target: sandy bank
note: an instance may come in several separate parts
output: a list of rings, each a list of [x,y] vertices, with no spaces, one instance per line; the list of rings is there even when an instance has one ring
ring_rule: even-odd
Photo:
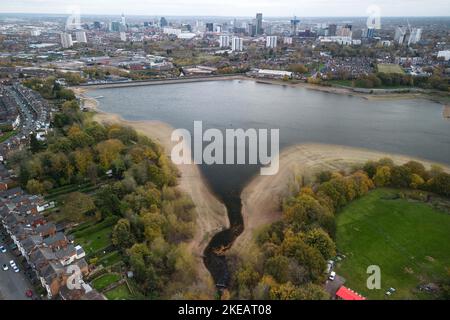
[[[352,96],[370,100],[395,100],[418,99],[424,99],[443,104],[441,97],[431,95],[424,92],[397,92],[394,88],[392,92],[386,91],[381,93],[382,89],[373,89],[381,92],[370,93],[358,92],[349,87],[329,86],[324,86],[302,82],[295,83],[274,79],[262,79],[245,77],[247,78],[244,79],[253,80],[259,83],[279,85],[293,87],[305,88],[311,90],[334,94]]]
[[[450,105],[446,105],[445,107],[444,105],[443,113],[443,117],[446,119],[450,119]]]
[[[311,178],[317,172],[323,170],[335,171],[349,168],[353,165],[361,164],[368,160],[377,160],[383,157],[390,157],[396,163],[401,164],[411,160],[416,160],[422,163],[428,168],[436,163],[403,155],[391,154],[363,149],[336,145],[316,144],[302,144],[284,149],[280,155],[280,168],[278,174],[271,176],[256,176],[244,189],[241,195],[242,203],[242,211],[244,222],[244,231],[234,242],[231,253],[244,254],[250,251],[254,243],[254,233],[263,226],[279,220],[281,216],[280,205],[281,199],[289,193],[289,184],[292,184],[297,177]],[[440,164],[448,172],[450,172],[450,167]]]
[[[203,252],[213,235],[224,228],[228,228],[229,224],[228,220],[226,207],[218,200],[210,190],[205,182],[197,165],[179,165],[178,168],[181,174],[179,181],[179,188],[191,197],[196,206],[197,216],[196,222],[197,228],[195,236],[189,244],[196,259],[200,281],[199,286],[206,287],[213,293],[214,291],[214,286],[212,278],[209,272],[206,268],[203,262]],[[169,156],[172,148],[173,144],[169,137],[174,129],[165,123],[157,121],[127,121],[117,115],[100,112],[94,116],[94,120],[103,123],[120,123],[135,128],[138,132],[146,135],[162,145]]]
[[[80,87],[74,87],[76,88],[72,88],[72,90],[76,96],[80,99],[82,109],[83,108],[87,108],[92,110],[96,110],[97,109],[99,104],[97,100],[94,98],[90,97],[85,94],[88,91],[84,88]]]

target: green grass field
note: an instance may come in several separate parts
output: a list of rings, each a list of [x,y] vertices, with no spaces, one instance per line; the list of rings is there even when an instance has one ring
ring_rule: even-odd
[[[389,74],[396,74],[394,73],[400,74],[404,74],[404,71],[399,65],[395,64],[378,64],[377,67],[378,72]]]
[[[130,292],[128,288],[125,283],[111,290],[104,293],[106,297],[110,300],[124,300],[131,299],[132,297]]]
[[[98,261],[97,264],[100,265],[100,264],[104,266],[102,267],[108,267],[113,265],[121,261],[122,261],[122,257],[118,251],[114,251],[106,254],[105,256],[100,256]]]
[[[18,132],[14,130],[14,131],[5,132],[1,137],[0,135],[0,143],[2,143],[8,139],[13,136]]]
[[[83,247],[86,252],[88,256],[95,253],[100,250],[105,248],[111,245],[111,234],[113,226],[116,220],[113,217],[92,225],[80,225],[80,229],[72,233],[75,238],[75,241]]]
[[[450,251],[448,245],[450,241],[450,214],[437,211],[425,203],[415,202],[402,199],[388,200],[389,196],[397,191],[387,189],[377,189],[362,198],[351,203],[337,216],[337,246],[339,251],[347,256],[337,267],[337,273],[347,280],[346,285],[370,299],[385,299],[385,290],[393,286],[398,291],[389,299],[432,299],[433,295],[417,291],[417,286],[421,284],[435,283],[448,275],[446,270],[450,267]],[[369,290],[366,286],[367,277],[366,270],[369,265],[378,265],[381,269],[381,290]]]
[[[77,243],[79,243],[85,250],[88,255],[96,252],[101,249],[105,248],[111,244],[111,236],[112,228],[108,227],[94,233],[90,235],[86,235],[82,237],[76,239]]]
[[[93,285],[95,289],[101,291],[106,288],[110,285],[120,280],[121,278],[119,274],[112,273],[108,273],[103,275],[102,275],[92,281],[92,285]]]

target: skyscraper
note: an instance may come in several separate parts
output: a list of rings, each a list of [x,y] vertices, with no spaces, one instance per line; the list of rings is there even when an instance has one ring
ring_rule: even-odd
[[[263,34],[262,21],[262,13],[257,13],[256,16],[256,34],[259,35]]]
[[[337,30],[336,34],[337,36],[348,37],[352,37],[352,26],[347,24],[348,25],[346,25],[342,27],[338,30]]]
[[[284,37],[283,40],[283,44],[288,45],[292,45],[293,41],[293,38],[291,37]]]
[[[64,48],[68,48],[73,46],[73,42],[71,34],[65,32],[60,34],[61,46]]]
[[[398,26],[395,31],[394,40],[396,42],[401,45],[402,44],[403,44],[406,33],[406,28],[402,26]]]
[[[75,33],[76,39],[76,41],[79,43],[87,43],[87,41],[86,32],[84,31],[78,31]]]
[[[168,23],[165,17],[161,17],[160,22],[160,27],[163,28],[167,26],[168,24]]]
[[[110,31],[117,32],[121,31],[120,30],[120,23],[117,21],[113,21],[112,23],[111,21],[110,30]]]
[[[238,37],[233,37],[232,40],[232,51],[243,51],[243,39]]]
[[[256,26],[253,24],[248,24],[247,27],[247,31],[248,35],[252,36],[252,37],[256,35]]]
[[[214,24],[212,23],[206,23],[206,32],[213,32],[214,30]]]
[[[277,36],[267,36],[266,39],[266,48],[276,48],[277,46]]]
[[[291,33],[292,35],[296,35],[297,31],[297,27],[300,22],[300,21],[295,15],[291,21],[290,20],[291,28]]]
[[[366,38],[371,39],[374,37],[374,33],[375,29],[373,28],[368,28],[366,34]]]
[[[122,12],[121,19],[121,24],[122,26],[126,26],[126,20],[124,15]]]
[[[328,36],[336,36],[337,26],[336,24],[330,24],[328,27]]]
[[[220,47],[222,47],[220,48],[229,47],[230,43],[230,37],[227,35],[221,35],[219,38]]]
[[[410,35],[408,39],[408,46],[412,44],[414,44],[420,41],[422,32],[422,29],[420,28],[413,28],[411,31]]]

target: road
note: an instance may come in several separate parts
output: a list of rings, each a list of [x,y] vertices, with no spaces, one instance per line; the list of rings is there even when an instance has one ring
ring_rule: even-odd
[[[0,300],[23,300],[28,299],[24,293],[28,290],[34,289],[22,269],[19,273],[15,273],[9,265],[9,261],[14,260],[17,264],[17,259],[8,251],[5,253],[0,253],[0,266],[3,266],[3,264],[7,264],[10,269],[6,271],[0,270]]]
[[[333,281],[327,280],[325,286],[325,290],[329,293],[332,298],[334,298],[337,291],[345,282],[345,279],[342,277],[338,275],[336,275],[334,280]]]

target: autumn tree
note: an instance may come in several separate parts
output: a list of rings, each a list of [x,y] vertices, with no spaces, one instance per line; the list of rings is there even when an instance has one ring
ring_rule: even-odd
[[[37,180],[33,179],[29,180],[28,181],[26,187],[27,191],[32,194],[42,194],[44,191],[45,190],[43,184]]]
[[[382,166],[377,168],[375,176],[374,175],[373,180],[376,186],[378,187],[382,187],[390,184],[391,174],[391,170],[389,166]]]
[[[90,214],[94,212],[96,208],[94,202],[90,196],[86,194],[79,192],[72,192],[65,196],[61,210],[62,218],[63,218],[69,221],[77,222],[81,222],[86,219],[86,215]]]
[[[108,170],[110,168],[112,161],[116,159],[120,153],[124,150],[125,147],[121,141],[116,139],[110,139],[101,142],[97,144],[95,148],[98,153],[100,165],[104,170]]]
[[[284,283],[288,281],[289,279],[289,266],[290,260],[286,257],[281,255],[277,255],[268,259],[265,263],[264,268],[264,273],[273,277],[276,281],[280,283]]]
[[[325,260],[327,260],[336,255],[336,245],[330,237],[324,230],[319,228],[315,228],[301,234],[302,240],[308,245],[312,247],[317,249],[322,255]]]

